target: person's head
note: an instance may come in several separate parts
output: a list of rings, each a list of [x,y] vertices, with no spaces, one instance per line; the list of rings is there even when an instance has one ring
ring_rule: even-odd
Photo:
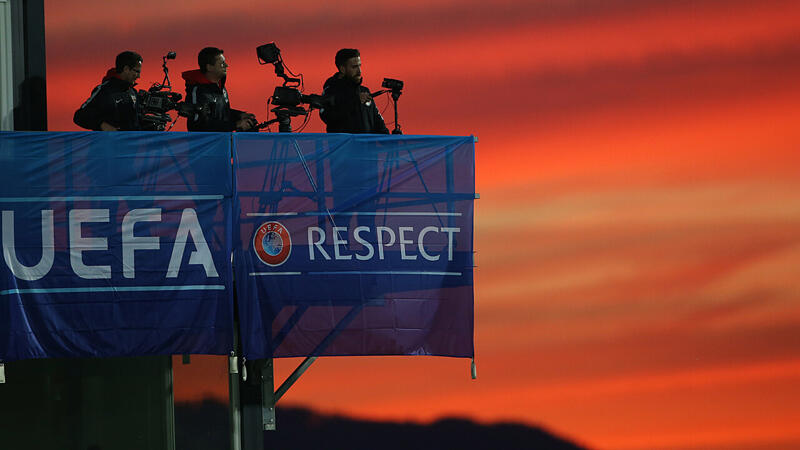
[[[361,62],[360,53],[358,49],[351,49],[345,48],[337,51],[335,58],[335,63],[341,77],[348,79],[358,84],[362,83]]]
[[[140,77],[143,58],[137,53],[132,51],[125,51],[117,55],[115,62],[115,70],[119,77],[119,78],[132,84]]]
[[[212,81],[218,81],[227,75],[227,69],[228,65],[223,54],[223,50],[215,47],[206,47],[201,50],[198,55],[198,64],[201,72],[205,74],[208,79]]]

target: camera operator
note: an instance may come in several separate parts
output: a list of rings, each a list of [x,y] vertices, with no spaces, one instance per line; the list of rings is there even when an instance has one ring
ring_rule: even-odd
[[[213,47],[205,47],[198,53],[198,61],[199,69],[183,72],[182,76],[186,82],[186,102],[194,106],[204,110],[204,112],[195,114],[187,119],[187,127],[189,131],[216,131],[220,132],[245,131],[252,129],[257,123],[255,115],[241,111],[231,109],[227,91],[224,86],[226,79],[228,65],[223,54],[223,50]]]
[[[333,104],[320,110],[320,116],[327,126],[327,133],[364,133],[389,134],[387,127],[372,98],[368,89],[362,85],[361,61],[360,52],[356,49],[345,49],[338,50],[335,57],[335,63],[338,71],[324,83],[323,96],[333,98]]]
[[[137,115],[137,94],[134,87],[136,80],[140,77],[142,65],[142,57],[137,53],[130,51],[125,51],[116,56],[115,67],[108,70],[100,85],[94,88],[90,96],[75,113],[72,121],[79,126],[90,130],[99,131],[140,130],[141,128]]]

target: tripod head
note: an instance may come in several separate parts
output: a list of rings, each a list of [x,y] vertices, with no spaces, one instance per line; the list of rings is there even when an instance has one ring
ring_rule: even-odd
[[[304,108],[297,106],[279,106],[270,110],[276,115],[276,119],[269,120],[258,124],[254,127],[252,131],[258,131],[274,123],[279,123],[279,132],[291,132],[291,118],[298,116],[305,116],[310,113]]]
[[[398,135],[403,133],[398,122],[397,102],[402,92],[404,85],[403,81],[395,79],[385,78],[384,79],[381,86],[386,89],[371,94],[372,97],[390,92],[393,103],[395,119],[394,122],[396,127],[392,130],[392,134]]]

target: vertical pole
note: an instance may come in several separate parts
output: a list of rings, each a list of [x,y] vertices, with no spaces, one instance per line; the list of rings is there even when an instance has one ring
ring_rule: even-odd
[[[166,359],[166,363],[164,369],[164,388],[166,393],[165,406],[166,412],[165,437],[166,443],[165,448],[168,450],[175,450],[175,426],[174,403],[174,394],[173,371],[172,357],[170,355],[162,357]]]
[[[326,200],[327,196],[326,192],[325,173],[325,161],[329,160],[323,152],[324,147],[320,145],[319,140],[315,140],[315,163],[317,179],[316,182],[318,189],[316,200],[317,202],[317,211],[326,211],[327,204]],[[325,225],[325,218],[319,215],[317,226],[324,229]],[[329,142],[327,138],[325,140],[325,147],[329,146]],[[338,206],[334,204],[333,207],[335,208]]]
[[[239,380],[240,405],[241,409],[241,440],[242,450],[263,450],[263,409],[262,384],[263,360],[249,360],[242,364],[243,375]]]
[[[12,45],[12,22],[11,3],[7,0],[0,0],[0,130],[9,131],[14,129],[13,113],[14,109],[14,63]]]
[[[448,200],[447,203],[447,210],[451,215],[448,216],[448,226],[455,226],[455,218],[452,214],[456,211],[456,206],[455,202],[452,198],[455,192],[454,167],[454,159],[452,151],[446,151],[445,155],[446,183],[446,191]]]
[[[240,352],[240,343],[238,313],[237,293],[234,287],[232,295],[232,310],[231,310],[233,326],[232,335],[232,348],[228,360],[229,382],[229,407],[230,429],[230,450],[241,450],[242,446],[241,439],[241,412],[239,384],[239,371],[238,352]],[[230,133],[230,155],[232,164],[230,169],[235,187],[236,184],[236,175],[234,161],[238,160],[236,153],[236,144],[233,133]],[[234,256],[231,250],[231,264],[234,265]],[[236,270],[231,270],[234,275]]]
[[[262,395],[263,399],[262,412],[262,418],[263,430],[273,431],[276,430],[275,408],[276,398],[275,400],[274,379],[274,360],[270,358],[265,360],[262,376]]]
[[[230,430],[231,450],[241,450],[241,408],[239,402],[239,389],[238,358],[233,350],[229,358],[229,394]],[[235,347],[237,342],[239,340],[235,338]]]
[[[13,121],[14,129],[20,131],[47,131],[45,26],[44,21],[44,0],[11,1],[11,19],[13,71],[14,99],[14,117]]]

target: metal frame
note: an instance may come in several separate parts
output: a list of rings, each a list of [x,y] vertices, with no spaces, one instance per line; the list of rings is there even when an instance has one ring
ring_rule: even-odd
[[[274,389],[274,359],[266,359],[261,371],[262,377],[261,383],[262,399],[262,422],[263,430],[271,431],[276,429],[275,406],[278,401],[316,360],[334,340],[352,321],[365,306],[379,306],[383,304],[383,300],[374,300],[352,306],[350,310],[337,324],[334,328],[283,382],[278,389]],[[290,319],[288,323],[293,327],[297,322]],[[273,345],[273,351],[281,343],[276,341]],[[288,330],[283,336],[288,334]]]
[[[274,363],[273,358],[257,361],[252,365],[260,382],[261,418],[261,428],[256,431],[252,425],[234,429],[233,425],[239,423],[236,419],[237,410],[243,414],[242,407],[238,402],[240,393],[237,389],[240,383],[236,378],[233,367],[236,362],[231,362],[231,418],[233,439],[251,433],[276,430],[276,417],[275,410],[276,404],[283,396],[317,359],[333,341],[349,324],[365,306],[380,306],[383,300],[375,300],[354,305],[334,328],[282,383],[275,390]],[[333,221],[333,216],[325,206],[324,167],[317,163],[317,182],[312,178],[312,174],[295,139],[292,143],[315,192],[282,192],[269,202],[275,207],[279,198],[285,196],[301,196],[316,198],[320,210],[327,211],[327,217],[319,217],[320,222],[327,220]],[[310,305],[297,305],[297,308],[286,321],[273,340],[272,347],[273,353],[307,310]],[[446,182],[448,193],[443,195],[451,200],[454,183],[452,168],[454,163],[452,155],[447,154],[446,159]],[[426,192],[410,202],[422,204],[436,202],[441,195],[430,193],[422,179]],[[381,180],[381,185],[390,183],[393,162],[387,159],[384,169],[388,169],[388,180]],[[272,173],[272,184],[279,180],[279,185],[284,185],[284,178],[277,173]],[[422,177],[413,155],[408,150],[408,155],[418,176]],[[470,371],[472,379],[478,378],[474,358],[471,362]],[[387,200],[383,207],[388,208],[390,199],[397,195],[385,191],[382,195]],[[455,207],[450,201],[448,207],[449,212],[453,212]],[[232,444],[232,450],[242,449],[240,440],[239,446]],[[287,155],[287,149],[283,148],[282,154]],[[235,391],[238,395],[236,399],[233,398]],[[264,189],[268,181],[264,179]],[[252,390],[248,396],[255,395]],[[237,342],[237,351],[241,352]],[[474,136],[474,143],[479,140]],[[405,192],[402,197],[409,197]],[[480,197],[475,193],[475,199]]]
[[[14,130],[14,81],[13,60],[14,53],[12,43],[12,21],[11,4],[9,0],[0,0],[0,40],[0,130],[9,131]]]

